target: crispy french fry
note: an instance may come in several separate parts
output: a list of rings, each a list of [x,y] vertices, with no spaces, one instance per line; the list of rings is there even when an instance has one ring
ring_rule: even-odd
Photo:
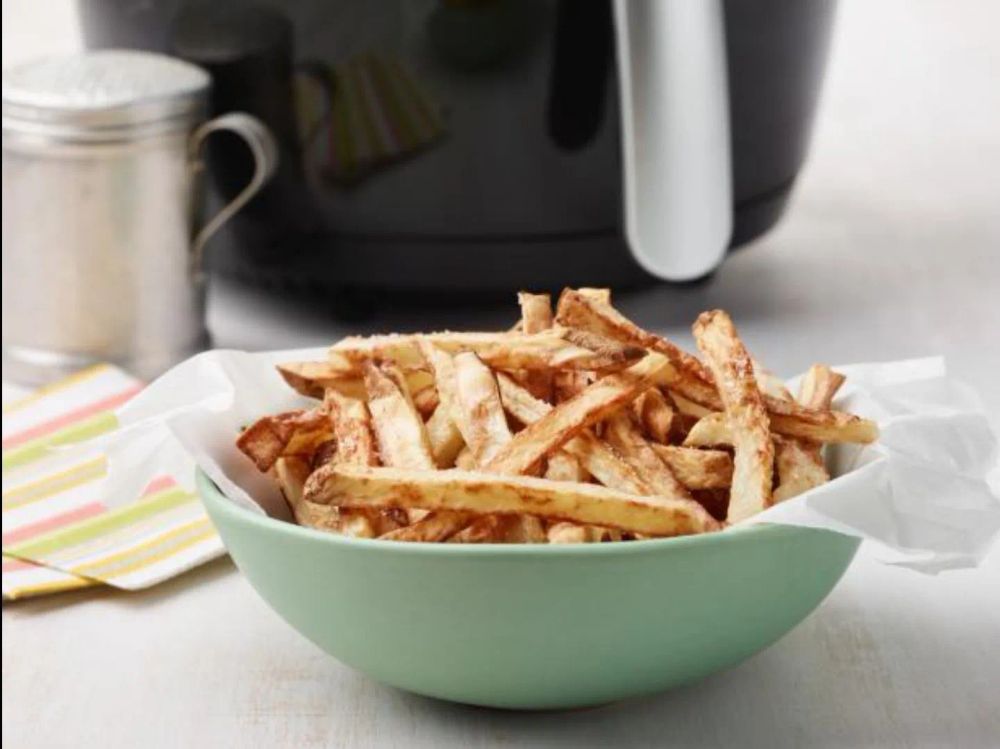
[[[392,530],[378,536],[378,539],[411,542],[437,542],[444,541],[470,523],[471,516],[465,513],[446,511],[432,511],[424,514],[412,524]],[[412,512],[414,508],[405,508]]]
[[[496,378],[474,352],[462,352],[454,356],[456,390],[458,398],[458,407],[462,416],[459,427],[465,441],[471,448],[478,464],[485,465],[512,439],[498,390]]]
[[[649,486],[628,463],[623,460],[603,442],[595,437],[589,430],[585,429],[564,444],[563,451],[575,459],[600,482],[611,488],[635,494],[650,494],[651,490]],[[535,398],[505,375],[498,375],[498,384],[504,406],[513,416],[527,426],[536,423],[552,411],[554,407]],[[551,453],[550,460],[559,454]]]
[[[732,484],[733,462],[729,453],[723,450],[698,449],[673,445],[652,444],[653,448],[659,456],[670,468],[679,481],[690,490],[706,490],[727,488]]]
[[[446,540],[450,543],[504,543],[506,535],[506,527],[512,520],[514,516],[504,515],[483,515],[476,518],[470,523]]]
[[[638,396],[632,405],[634,415],[638,423],[642,426],[646,436],[650,439],[661,444],[666,444],[669,440],[673,424],[674,416],[673,408],[658,388],[650,388]]]
[[[843,442],[856,443],[868,443],[877,439],[877,426],[871,421],[849,414],[832,411],[828,413],[832,418],[819,423],[810,423],[794,416],[785,416],[771,412],[769,416],[772,430],[780,434],[816,442],[839,443]],[[684,441],[684,446],[711,446],[732,444],[732,437],[724,416],[720,414],[709,414],[697,422],[689,431]]]
[[[628,414],[620,411],[605,422],[605,438],[609,443],[638,473],[656,495],[667,497],[690,498],[688,492],[671,470],[642,435]]]
[[[718,402],[718,396],[711,377],[699,360],[666,339],[644,330],[620,313],[607,302],[602,302],[590,295],[582,294],[577,290],[567,289],[561,293],[557,308],[556,321],[563,326],[584,329],[625,343],[629,343],[655,351],[665,356],[675,366],[676,378],[671,387],[695,402],[712,405]]]
[[[611,291],[607,288],[593,288],[583,287],[576,290],[579,294],[597,303],[607,305],[611,305]]]
[[[412,399],[415,407],[420,414],[424,419],[428,419],[436,409],[440,402],[436,387],[432,385],[429,385],[411,393]]]
[[[833,399],[845,380],[845,376],[832,370],[829,366],[822,364],[813,364],[801,381],[798,400],[804,407],[817,410],[831,410]]]
[[[577,458],[564,451],[557,451],[548,458],[544,477],[548,480],[585,482],[589,479],[590,475]]]
[[[372,421],[368,408],[364,402],[343,395],[336,391],[328,391],[325,397],[325,402],[330,411],[333,424],[333,432],[337,445],[337,461],[361,465],[378,465],[378,456],[372,431]]]
[[[822,458],[807,445],[798,440],[775,437],[776,454],[775,465],[778,476],[778,485],[774,492],[774,503],[780,502],[796,496],[829,480],[829,476],[822,462]]]
[[[616,529],[590,525],[581,525],[570,522],[558,522],[548,527],[547,538],[550,543],[557,544],[580,543],[591,543],[621,540],[621,532]]]
[[[770,408],[768,412],[772,431],[785,436],[821,442],[836,443],[856,443],[865,444],[873,442],[878,438],[879,431],[875,423],[852,414],[835,411],[824,412],[803,408],[797,404],[788,403],[788,412],[783,413],[777,408]]]
[[[727,521],[733,523],[754,515],[770,505],[773,477],[774,447],[771,439],[768,415],[754,376],[750,358],[727,313],[717,310],[701,314],[693,326],[695,340],[713,374],[725,407],[726,417],[732,435],[735,452],[733,477]]]
[[[455,467],[462,470],[472,471],[476,469],[477,465],[475,457],[470,448],[466,444],[460,451],[455,460]]]
[[[766,395],[779,400],[788,401],[792,401],[793,397],[784,382],[772,372],[764,367],[760,362],[755,359],[752,362],[754,374],[762,394]]]
[[[325,466],[312,473],[306,484],[304,494],[306,500],[341,506],[441,510],[487,514],[532,514],[659,536],[681,535],[716,530],[719,524],[694,500],[625,494],[596,485],[559,482],[525,476],[508,476],[455,470],[441,471],[418,471],[390,468],[345,466]]]
[[[798,495],[829,480],[829,476],[823,461],[821,444],[809,441],[775,438],[776,456],[775,465],[779,483],[774,492],[774,502],[780,502]],[[803,379],[800,388],[800,401],[807,407],[819,410],[828,410],[836,393],[845,380],[844,376],[823,365],[813,365]]]
[[[424,340],[447,352],[474,351],[491,366],[506,369],[555,366],[574,369],[601,368],[586,366],[590,361],[607,367],[619,366],[621,357],[633,362],[640,354],[633,346],[617,343],[611,351],[594,352],[581,346],[574,346],[566,341],[561,330],[550,329],[535,333],[503,332],[431,333],[412,335],[389,335],[346,338],[331,348],[325,370],[316,363],[289,363],[280,366],[283,376],[312,384],[325,379],[334,382],[361,373],[362,365],[369,361],[391,361],[405,372],[418,371],[424,365],[418,342]],[[427,384],[423,379],[418,385]]]
[[[431,447],[431,451],[436,465],[440,468],[449,468],[453,466],[458,455],[465,445],[464,439],[451,417],[445,405],[441,402],[427,421],[425,425]]]
[[[293,411],[271,416],[265,416],[243,430],[237,439],[236,444],[239,450],[249,457],[260,471],[267,472],[278,458],[284,455],[309,455],[320,444],[328,440],[331,430],[328,414],[323,407],[307,411]]]
[[[369,362],[365,368],[365,382],[369,397],[368,406],[370,411],[382,461],[386,465],[404,468],[431,470],[435,465],[425,427],[406,391],[387,371]]]
[[[684,415],[699,419],[704,417],[710,414],[718,412],[689,400],[677,392],[670,391],[670,396],[677,408],[678,412]]]
[[[556,404],[561,403],[577,395],[591,385],[598,378],[595,372],[564,370],[553,373],[553,397]]]
[[[364,399],[365,391],[360,363],[339,365],[326,362],[284,362],[275,367],[282,377],[294,390],[308,397],[322,398],[326,390],[333,389],[351,397]],[[411,392],[417,392],[434,383],[431,374],[421,369],[411,367],[403,369],[407,382],[407,389]]]
[[[518,301],[521,311],[521,331],[528,334],[537,333],[552,327],[553,317],[550,294],[534,294],[521,291],[518,295]]]
[[[532,370],[510,370],[505,373],[529,392],[536,398],[548,402],[553,401],[554,391],[554,380],[561,375],[574,375],[582,373],[563,370],[554,372],[538,369]]]
[[[714,383],[713,374],[701,362],[672,343],[641,328],[608,305],[599,304],[573,290],[564,290],[557,307],[556,321],[564,326],[583,328],[620,341],[646,347],[667,356],[675,368],[674,382],[670,386],[670,390],[688,400],[715,411],[723,410],[723,403]],[[874,423],[858,417],[833,411],[818,411],[804,407],[793,401],[785,401],[765,394],[763,401],[770,416],[771,430],[785,435],[820,441],[869,443],[877,439],[878,431]],[[682,404],[674,398],[680,409]]]
[[[378,454],[372,429],[372,421],[367,405],[360,400],[348,397],[334,390],[328,390],[324,399],[333,423],[333,432],[337,448],[332,460],[324,461],[357,465],[378,465]],[[404,524],[405,517],[401,517],[402,513],[375,511],[368,509],[344,509],[339,512],[339,520],[336,527],[342,534],[354,537],[372,538],[395,529]]]
[[[513,437],[484,468],[491,472],[509,474],[526,473],[544,457],[591,425],[599,421],[652,385],[670,381],[674,373],[672,367],[665,357],[655,354],[650,354],[622,373],[607,375],[570,400],[561,404]]]
[[[683,442],[683,446],[694,447],[729,446],[733,444],[732,434],[724,413],[718,412],[707,414],[698,420],[689,430]]]
[[[309,464],[303,459],[295,457],[280,457],[274,462],[275,477],[279,487],[297,523],[306,526],[324,530],[338,530],[339,516],[336,508],[306,501],[303,497],[303,487],[311,472]]]
[[[418,347],[418,339],[424,339],[444,350],[453,353],[464,350],[476,350],[480,347],[500,343],[515,343],[524,336],[519,332],[458,332],[444,331],[434,333],[377,335],[368,337],[358,336],[346,337],[330,348],[328,355],[331,365],[343,370],[360,372],[360,364],[372,360],[391,361],[404,370],[409,366],[418,367],[422,366],[422,357]]]
[[[704,362],[660,336],[643,329],[612,307],[608,289],[565,289],[554,312],[548,294],[519,293],[520,321],[507,332],[437,333],[346,338],[329,349],[326,362],[286,362],[277,369],[297,392],[324,400],[316,409],[273,415],[254,423],[240,435],[238,447],[276,480],[299,523],[352,536],[407,541],[466,543],[581,543],[638,539],[711,530],[739,520],[828,480],[821,451],[826,442],[871,442],[879,434],[875,423],[830,407],[844,378],[824,365],[814,365],[803,379],[797,400],[781,381],[749,356],[727,314],[719,311],[703,313],[693,327]]]
[[[626,345],[588,333],[561,329],[553,329],[530,335],[524,335],[516,340],[479,346],[473,350],[483,361],[492,367],[507,370],[529,369],[558,370],[584,370],[604,373],[623,370],[646,355],[646,351],[639,347]]]

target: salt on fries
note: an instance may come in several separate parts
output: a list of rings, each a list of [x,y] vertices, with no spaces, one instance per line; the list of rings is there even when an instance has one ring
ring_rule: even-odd
[[[348,337],[331,347],[327,361],[281,363],[277,371],[299,393],[321,400],[314,408],[261,417],[238,436],[237,445],[259,469],[275,478],[297,523],[344,535],[402,541],[465,543],[574,543],[605,542],[709,532],[744,519],[829,480],[822,454],[823,443],[874,441],[878,432],[875,423],[831,407],[844,376],[818,363],[804,376],[798,398],[748,353],[727,313],[717,310],[701,314],[692,329],[702,359],[643,329],[614,309],[607,289],[566,289],[554,310],[548,294],[519,293],[520,321],[508,331]]]

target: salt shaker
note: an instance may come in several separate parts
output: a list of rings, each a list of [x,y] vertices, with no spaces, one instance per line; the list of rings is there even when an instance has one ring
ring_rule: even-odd
[[[258,119],[243,113],[229,113],[206,122],[210,77],[204,70],[187,62],[147,52],[110,50],[84,53],[32,63],[4,72],[2,106],[2,292],[3,377],[26,383],[41,383],[98,361],[113,362],[147,379],[208,344],[202,252],[209,237],[268,181],[278,165],[274,138]],[[201,149],[209,133],[228,129],[245,139],[255,162],[254,174],[244,189],[210,221],[201,223],[204,193]]]

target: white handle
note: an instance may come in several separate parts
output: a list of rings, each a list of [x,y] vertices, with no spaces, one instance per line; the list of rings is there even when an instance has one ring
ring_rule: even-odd
[[[621,108],[625,233],[636,262],[653,275],[675,281],[693,280],[713,270],[723,259],[732,231],[731,167],[726,58],[721,0],[614,0]]]
[[[254,172],[248,184],[206,224],[199,230],[192,241],[190,262],[193,276],[198,283],[204,280],[203,256],[206,242],[267,183],[277,170],[279,159],[276,141],[267,126],[256,117],[242,112],[236,112],[223,115],[203,123],[192,133],[189,144],[191,160],[196,170],[204,169],[200,156],[203,145],[208,136],[217,131],[230,131],[240,136],[247,144],[251,151],[255,166]]]

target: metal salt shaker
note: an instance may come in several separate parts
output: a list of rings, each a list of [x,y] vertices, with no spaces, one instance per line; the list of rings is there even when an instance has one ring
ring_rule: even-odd
[[[4,72],[2,107],[2,312],[3,378],[28,383],[41,383],[98,361],[114,362],[142,378],[150,378],[208,344],[201,256],[207,239],[269,180],[278,165],[274,139],[259,119],[237,112],[206,121],[210,77],[201,68],[173,58],[137,51],[98,51],[32,63]],[[203,173],[200,152],[207,135],[229,129],[246,140],[255,161],[254,176],[242,192],[206,224],[200,225]]]

